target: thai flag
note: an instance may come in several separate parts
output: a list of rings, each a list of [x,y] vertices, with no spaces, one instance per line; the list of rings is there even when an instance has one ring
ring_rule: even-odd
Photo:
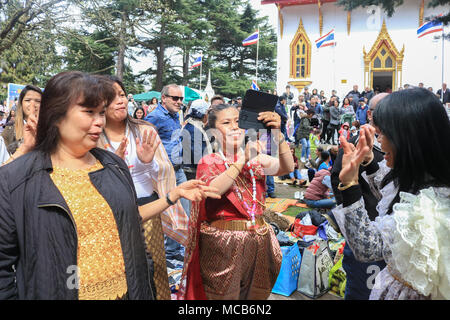
[[[199,56],[194,62],[192,66],[191,65],[191,69],[192,69],[201,65],[202,63],[202,56]]]
[[[325,35],[321,37],[317,40],[315,41],[317,48],[335,45],[336,43],[334,36],[334,30],[333,28],[330,32]]]
[[[257,84],[256,80],[253,80],[252,82],[251,89],[256,91],[260,91],[260,89],[258,85]]]
[[[256,31],[256,32],[252,34],[248,37],[242,42],[243,46],[247,46],[258,43],[259,39],[259,31]]]
[[[431,21],[423,23],[417,30],[417,34],[418,38],[420,38],[426,35],[431,33],[443,31],[443,25],[442,21],[438,21],[437,19]]]

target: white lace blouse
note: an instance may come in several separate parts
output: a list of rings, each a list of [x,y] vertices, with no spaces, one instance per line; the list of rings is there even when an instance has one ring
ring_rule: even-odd
[[[387,266],[376,277],[374,286],[369,299],[450,299],[450,188],[429,188],[421,190],[417,195],[400,192],[400,202],[393,205],[393,213],[387,216],[386,212],[392,200],[398,192],[393,183],[386,185],[383,189],[379,188],[381,180],[389,169],[383,160],[378,171],[370,176],[364,175],[374,193],[380,200],[377,208],[379,215],[374,222],[370,221],[366,211],[363,198],[348,207],[339,206],[332,210],[340,228],[357,260],[364,262],[386,260]]]

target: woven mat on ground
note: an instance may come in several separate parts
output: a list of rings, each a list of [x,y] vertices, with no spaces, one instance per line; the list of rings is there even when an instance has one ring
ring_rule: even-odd
[[[274,182],[280,184],[286,183],[287,184],[292,185],[293,183],[293,179],[290,179],[282,180],[278,177],[276,175],[274,178]]]
[[[295,206],[298,200],[294,199],[289,199],[271,198],[267,198],[266,201],[266,210],[268,210],[278,212],[284,212],[287,208],[291,206]]]

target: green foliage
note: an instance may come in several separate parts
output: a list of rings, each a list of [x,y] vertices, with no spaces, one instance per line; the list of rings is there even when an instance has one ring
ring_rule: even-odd
[[[50,30],[40,30],[34,33],[28,33],[24,34],[18,39],[14,45],[0,54],[0,66],[3,70],[0,77],[1,82],[6,83],[31,84],[44,87],[46,83],[52,76],[61,71],[62,62],[61,57],[57,54],[56,47],[54,40],[55,36]]]
[[[110,74],[110,75],[114,74],[115,63],[114,58],[117,52],[118,45],[116,40],[112,37],[109,36],[105,30],[100,31],[96,30],[92,33],[82,30],[68,30],[61,43],[66,47],[64,54],[64,59],[67,65],[67,70],[80,70],[91,73]]]
[[[372,5],[379,6],[386,12],[389,17],[393,15],[397,7],[402,5],[404,1],[402,0],[338,0],[338,5],[344,6],[346,10],[352,10],[359,7],[367,7]],[[448,10],[450,7],[450,0],[431,0],[428,5],[428,7],[433,8],[440,6],[447,7],[447,13],[443,15],[440,19],[446,25],[448,25],[450,21],[450,10]]]
[[[136,93],[144,91],[144,85],[152,84],[154,90],[168,83],[177,83],[197,88],[199,81],[199,69],[189,70],[194,58],[204,54],[202,87],[206,86],[206,75],[209,69],[213,75],[213,86],[216,92],[231,97],[244,94],[255,75],[256,45],[242,47],[242,40],[260,27],[258,82],[262,90],[273,89],[275,78],[276,33],[269,25],[267,18],[260,18],[246,1],[240,0],[71,0],[64,1],[50,0],[23,1],[12,0],[7,2],[0,0],[0,9],[4,14],[0,16],[0,67],[4,70],[0,75],[0,82],[32,83],[43,87],[50,77],[63,70],[77,70],[92,73],[121,75],[128,92]],[[125,57],[129,61],[146,56],[155,57],[155,64],[140,74],[135,74],[130,66],[125,63]],[[7,27],[18,10],[25,9],[27,4],[32,4],[23,15],[34,14],[33,18],[19,21],[8,33]],[[76,7],[76,15],[72,15],[72,10],[65,12],[60,9],[63,3]]]

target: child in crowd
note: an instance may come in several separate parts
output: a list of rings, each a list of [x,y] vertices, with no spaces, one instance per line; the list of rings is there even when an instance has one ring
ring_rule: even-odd
[[[342,136],[344,136],[348,142],[349,138],[350,140],[350,132],[349,127],[350,129],[349,122],[348,124],[347,122],[342,125],[340,130],[339,131],[339,137]]]
[[[358,132],[355,126],[352,126],[350,130],[350,139],[358,135]]]
[[[328,170],[331,168],[330,161],[331,160],[330,153],[327,151],[322,151],[321,154],[320,158],[321,158],[320,162],[321,162],[318,168],[318,172],[319,171],[323,169]]]
[[[316,152],[316,151],[320,144],[320,136],[321,130],[319,129],[313,129],[313,130],[310,134],[309,138],[310,146],[310,157],[312,161],[315,161],[316,160],[318,156]]]
[[[293,181],[293,185],[298,185],[300,186],[306,184],[306,180],[303,180],[300,173],[298,159],[295,154],[295,144],[291,144],[290,147],[294,162],[294,171],[290,173],[289,174],[289,178]]]

